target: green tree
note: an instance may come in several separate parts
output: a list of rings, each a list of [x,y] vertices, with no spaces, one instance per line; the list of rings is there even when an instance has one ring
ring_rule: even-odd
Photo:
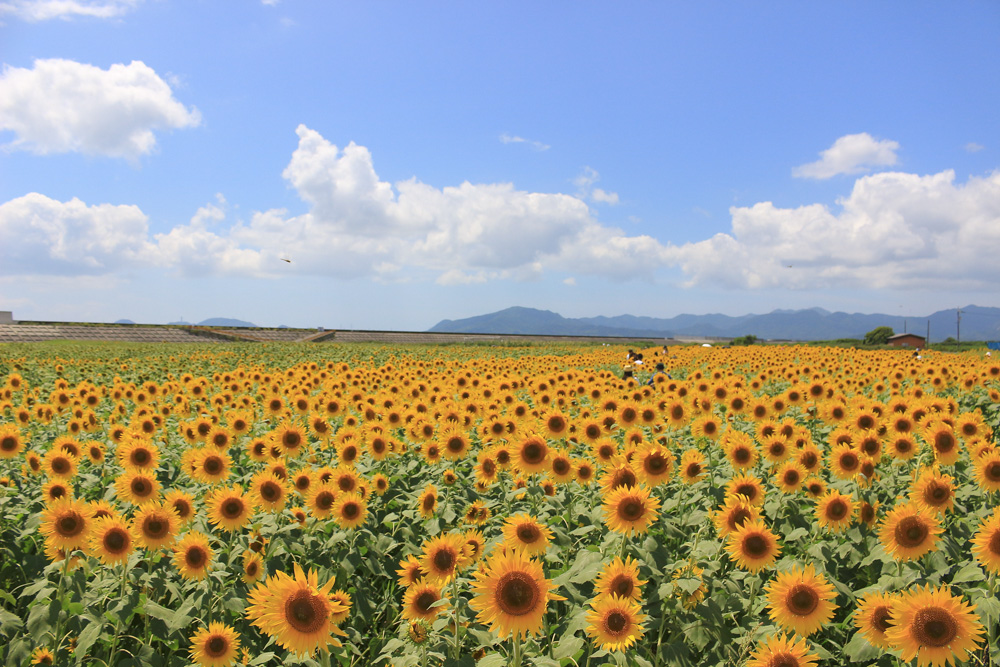
[[[892,328],[887,326],[880,326],[868,332],[864,338],[864,343],[868,345],[883,345],[887,343],[889,338],[895,334]]]

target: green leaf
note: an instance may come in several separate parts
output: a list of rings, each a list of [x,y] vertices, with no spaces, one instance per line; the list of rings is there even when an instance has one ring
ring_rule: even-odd
[[[478,667],[506,667],[508,663],[507,658],[503,655],[499,653],[492,653],[485,656],[477,663]]]
[[[982,582],[986,578],[980,566],[976,562],[971,562],[956,573],[951,580],[951,584],[955,584],[967,582]]]
[[[24,626],[24,621],[18,616],[12,613],[2,609],[0,609],[0,636],[7,636],[10,632],[19,630]]]
[[[880,650],[868,642],[864,637],[861,632],[857,632],[852,639],[844,648],[844,654],[853,662],[869,662],[880,656]]]
[[[805,528],[800,527],[793,530],[785,537],[785,541],[796,541],[808,535],[810,531]]]
[[[564,636],[553,648],[553,657],[557,660],[562,660],[571,657],[584,647],[584,640],[578,636],[574,635],[569,636]]]
[[[91,619],[78,637],[75,652],[78,664],[82,663],[90,648],[101,635],[104,625],[102,619]]]

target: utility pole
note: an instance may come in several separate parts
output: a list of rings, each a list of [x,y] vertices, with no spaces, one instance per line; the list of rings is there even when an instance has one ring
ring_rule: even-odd
[[[959,343],[961,342],[960,333],[960,329],[961,315],[963,311],[959,308],[957,308],[957,342]]]
[[[931,341],[930,340],[930,323],[929,318],[926,323],[927,327],[925,345],[929,346]]]

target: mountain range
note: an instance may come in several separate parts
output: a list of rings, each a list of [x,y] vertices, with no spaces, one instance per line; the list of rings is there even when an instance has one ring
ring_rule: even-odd
[[[832,312],[819,308],[795,310],[776,310],[766,314],[750,314],[739,316],[716,314],[696,315],[684,314],[669,318],[659,318],[630,315],[566,318],[554,312],[522,307],[513,307],[493,313],[457,320],[443,320],[428,330],[433,332],[644,337],[651,338],[706,337],[732,338],[747,335],[773,340],[832,340],[844,338],[862,339],[866,333],[880,326],[889,326],[897,333],[909,332],[927,337],[929,327],[930,342],[939,342],[948,337],[964,340],[1000,340],[1000,308],[969,305],[961,308],[961,322],[955,309],[938,311],[927,316],[907,316]]]

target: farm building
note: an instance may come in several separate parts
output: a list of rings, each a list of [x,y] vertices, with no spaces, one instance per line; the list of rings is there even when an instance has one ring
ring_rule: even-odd
[[[901,347],[923,348],[925,346],[926,340],[923,336],[911,333],[903,333],[901,334],[896,334],[888,338],[887,343],[889,345]]]

